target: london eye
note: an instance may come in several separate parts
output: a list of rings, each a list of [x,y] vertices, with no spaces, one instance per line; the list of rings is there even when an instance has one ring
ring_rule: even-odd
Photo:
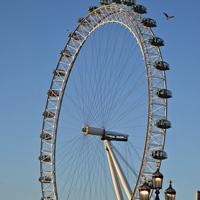
[[[167,87],[166,72],[170,69],[169,64],[162,58],[161,49],[164,44],[164,40],[154,34],[153,30],[157,25],[156,21],[146,16],[147,12],[146,7],[131,0],[124,1],[116,0],[114,1],[101,1],[99,7],[95,6],[88,8],[88,16],[78,19],[78,25],[68,36],[66,44],[61,51],[58,63],[53,73],[52,81],[48,91],[46,105],[43,115],[43,123],[41,135],[40,162],[40,178],[42,193],[42,200],[88,200],[92,199],[99,200],[135,200],[139,199],[139,186],[143,183],[144,179],[149,180],[153,173],[160,168],[161,161],[167,157],[164,150],[166,130],[172,126],[167,117],[167,100],[172,97],[172,93]]]

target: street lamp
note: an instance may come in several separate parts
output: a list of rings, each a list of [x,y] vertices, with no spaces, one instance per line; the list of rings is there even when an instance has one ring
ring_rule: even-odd
[[[162,189],[163,177],[163,176],[160,172],[158,168],[155,173],[152,174],[152,181],[153,187],[154,189],[158,189],[158,190]]]
[[[155,190],[155,194],[156,194],[155,200],[160,200],[159,196],[160,192],[159,190],[162,189],[163,177],[163,176],[159,171],[159,169],[157,169],[155,173],[152,174],[152,181],[151,179],[148,183],[146,179],[145,178],[143,185],[142,184],[139,188],[139,199],[142,200],[150,200],[151,192],[151,190]],[[176,195],[176,191],[172,188],[172,182],[171,180],[169,186],[165,191],[165,200],[175,200]]]
[[[150,193],[151,189],[146,180],[145,180],[143,184],[143,186],[142,184],[139,188],[139,192],[140,200],[149,200],[150,196]]]
[[[155,200],[160,200],[159,195],[160,194],[159,190],[162,189],[163,177],[163,176],[160,172],[158,168],[157,168],[156,172],[152,174],[152,183],[153,189],[157,190],[155,192],[156,195]]]
[[[175,200],[176,195],[176,191],[172,188],[172,182],[171,180],[169,186],[165,191],[165,200]]]

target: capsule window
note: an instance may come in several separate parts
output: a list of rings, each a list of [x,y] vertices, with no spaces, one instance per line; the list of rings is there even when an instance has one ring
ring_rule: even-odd
[[[149,40],[149,41],[151,45],[158,47],[164,46],[164,40],[158,37],[154,37]]]
[[[123,2],[120,0],[113,0],[113,3],[120,4]]]
[[[132,6],[135,5],[135,1],[131,0],[125,0],[123,3],[128,6]]]
[[[51,177],[45,176],[41,177],[39,179],[40,182],[45,183],[50,183],[52,181]]]
[[[161,150],[156,150],[152,152],[152,157],[155,159],[162,160],[167,159],[167,153]]]
[[[172,98],[172,92],[170,90],[166,89],[161,89],[157,91],[157,96],[161,98],[167,98],[165,99],[169,98]]]
[[[97,9],[99,7],[94,6],[92,8],[91,6],[88,10],[89,14],[90,13]]]
[[[147,10],[145,6],[141,5],[135,5],[133,8],[133,9],[136,13],[143,14],[147,13]]]
[[[142,24],[147,27],[152,28],[157,26],[156,21],[150,18],[146,18],[142,20]]]
[[[100,0],[100,4],[103,5],[108,5],[110,2],[107,0]]]
[[[171,128],[171,122],[165,119],[161,119],[157,121],[156,120],[156,125],[158,128],[165,129]]]
[[[170,68],[168,63],[163,61],[157,61],[154,63],[154,67],[159,70],[164,71],[171,69]]]

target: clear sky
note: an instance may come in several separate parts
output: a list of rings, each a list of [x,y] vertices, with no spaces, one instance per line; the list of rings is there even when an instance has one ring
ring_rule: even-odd
[[[52,72],[56,65],[59,56],[59,52],[63,47],[66,42],[67,30],[73,30],[76,26],[78,18],[86,15],[88,7],[92,5],[98,5],[98,1],[93,0],[59,0],[55,1],[51,0],[20,0],[16,1],[12,0],[0,0],[0,68],[1,76],[0,83],[1,95],[0,138],[0,193],[1,199],[8,200],[14,199],[19,200],[31,200],[40,199],[41,195],[38,179],[39,175],[39,164],[38,159],[40,144],[39,136],[41,131],[43,113],[48,90],[52,76]],[[155,33],[166,41],[166,45],[162,50],[164,58],[170,63],[171,69],[168,75],[168,86],[173,92],[174,98],[169,101],[169,117],[172,123],[173,127],[168,133],[166,147],[169,158],[163,162],[162,171],[165,176],[165,180],[164,189],[168,186],[169,179],[172,179],[176,190],[178,200],[191,200],[195,198],[195,192],[200,189],[199,177],[200,161],[199,157],[200,141],[199,127],[200,99],[200,80],[199,76],[200,72],[199,64],[200,48],[200,30],[199,26],[200,12],[200,0],[185,1],[177,0],[141,0],[140,3],[146,5],[148,9],[148,16],[157,20],[158,26],[155,30]],[[166,21],[162,13],[163,11],[176,16],[170,21]]]

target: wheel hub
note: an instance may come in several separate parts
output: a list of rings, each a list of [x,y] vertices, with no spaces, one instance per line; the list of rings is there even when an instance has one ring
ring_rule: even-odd
[[[89,125],[84,125],[82,129],[82,131],[85,136],[92,135],[101,137],[102,140],[117,141],[128,141],[128,134],[125,134],[112,131],[108,131],[103,128],[90,127]]]

